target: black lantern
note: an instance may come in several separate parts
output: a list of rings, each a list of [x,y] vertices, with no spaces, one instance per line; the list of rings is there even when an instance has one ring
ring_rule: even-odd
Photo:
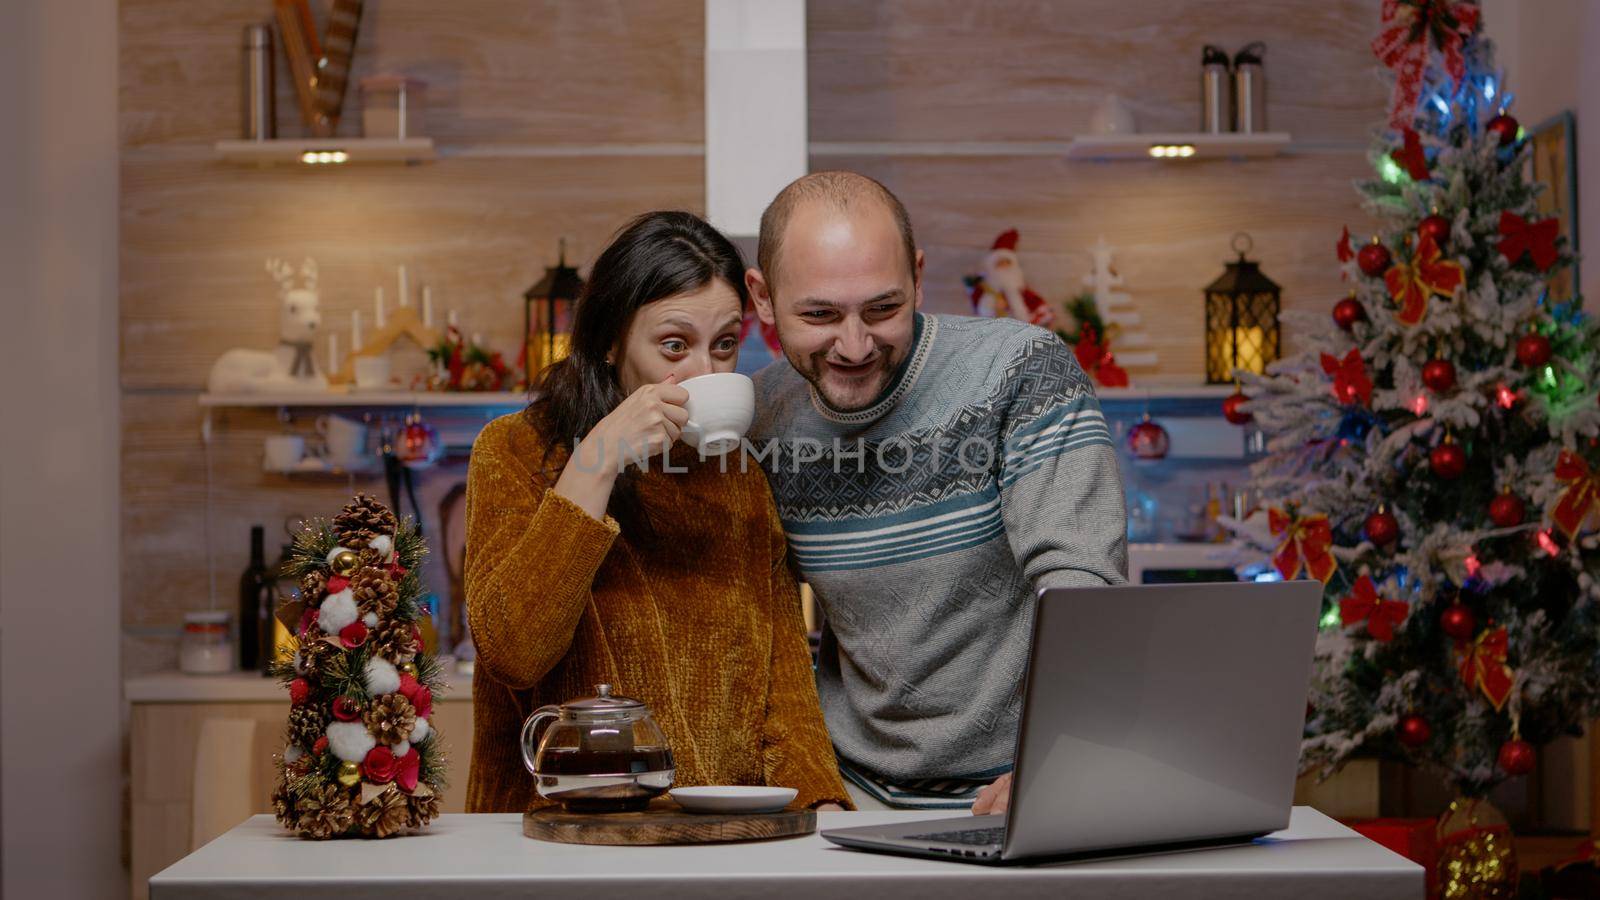
[[[1260,271],[1258,264],[1244,257],[1253,245],[1247,233],[1234,235],[1233,248],[1239,255],[1237,261],[1227,263],[1225,272],[1205,289],[1207,383],[1224,384],[1234,382],[1236,370],[1260,374],[1280,356],[1280,287]]]
[[[565,264],[565,239],[560,244],[558,263],[556,267],[547,267],[544,276],[524,293],[525,309],[525,328],[524,366],[528,384],[533,384],[538,373],[544,368],[565,357],[569,351],[573,309],[583,287],[583,282],[576,269]]]

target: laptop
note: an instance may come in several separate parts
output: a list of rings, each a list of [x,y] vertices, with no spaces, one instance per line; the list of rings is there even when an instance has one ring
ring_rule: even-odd
[[[826,830],[820,835],[835,844],[854,849],[986,864],[1112,858],[1246,843],[1288,826],[1323,588],[1316,580],[1287,582],[1117,586],[1044,590],[1038,595],[1015,754],[1012,795],[1007,813]]]

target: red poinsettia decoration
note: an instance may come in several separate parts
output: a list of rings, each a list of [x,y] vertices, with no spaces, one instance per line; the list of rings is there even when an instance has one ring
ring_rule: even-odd
[[[1396,318],[1405,326],[1415,326],[1425,317],[1428,297],[1436,294],[1448,298],[1454,295],[1464,282],[1464,268],[1456,261],[1443,259],[1443,253],[1431,237],[1423,237],[1411,262],[1397,261],[1385,274],[1385,283],[1391,296],[1400,307]]]
[[[1541,272],[1547,271],[1558,259],[1557,241],[1560,225],[1558,218],[1550,218],[1531,223],[1519,216],[1507,211],[1502,211],[1498,227],[1502,238],[1496,245],[1509,264],[1516,264],[1526,253]]]
[[[1437,49],[1443,57],[1445,68],[1458,87],[1465,74],[1465,62],[1462,52],[1463,43],[1479,28],[1479,10],[1475,3],[1449,0],[1384,0],[1382,11],[1382,29],[1371,45],[1374,53],[1385,66],[1396,71],[1396,83],[1391,99],[1388,124],[1397,129],[1409,126],[1414,117],[1421,90],[1422,79],[1433,51]]]
[[[1369,407],[1374,386],[1367,372],[1365,364],[1358,349],[1352,349],[1341,359],[1325,352],[1321,354],[1321,363],[1325,372],[1334,378],[1333,393],[1340,403],[1348,405],[1359,403],[1362,407]]]
[[[1409,606],[1404,602],[1379,597],[1375,585],[1370,576],[1364,574],[1352,585],[1352,594],[1340,600],[1340,618],[1347,628],[1365,620],[1368,632],[1375,639],[1381,642],[1391,641],[1397,628],[1407,617]]]
[[[1081,367],[1103,386],[1110,387],[1126,387],[1129,383],[1127,372],[1118,365],[1110,348],[1110,342],[1098,334],[1093,325],[1085,323],[1080,327],[1078,339],[1074,347],[1074,352]]]

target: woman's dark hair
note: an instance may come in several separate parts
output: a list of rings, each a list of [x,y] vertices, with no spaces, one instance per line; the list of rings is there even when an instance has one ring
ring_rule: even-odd
[[[548,443],[543,465],[548,465],[557,447],[567,453],[625,398],[614,367],[605,358],[618,349],[636,312],[648,303],[695,291],[719,279],[737,292],[742,310],[748,308],[749,296],[744,281],[745,266],[737,248],[725,236],[695,214],[683,211],[658,211],[642,214],[620,230],[595,261],[575,307],[569,355],[543,370],[531,386],[536,396],[523,413]],[[634,483],[635,470],[620,475],[612,493],[609,511],[624,527],[649,528],[638,506]]]

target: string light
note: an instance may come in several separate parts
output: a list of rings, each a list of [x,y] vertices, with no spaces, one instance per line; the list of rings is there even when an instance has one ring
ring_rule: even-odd
[[[1542,550],[1551,556],[1555,556],[1559,554],[1560,549],[1554,540],[1549,530],[1540,530],[1537,534],[1537,541]]]
[[[1496,401],[1499,406],[1508,410],[1514,407],[1517,398],[1515,392],[1506,385],[1502,383],[1497,386],[1496,391]]]
[[[1416,416],[1420,417],[1424,415],[1428,408],[1428,398],[1424,395],[1420,394],[1415,397],[1410,405],[1411,410]]]

